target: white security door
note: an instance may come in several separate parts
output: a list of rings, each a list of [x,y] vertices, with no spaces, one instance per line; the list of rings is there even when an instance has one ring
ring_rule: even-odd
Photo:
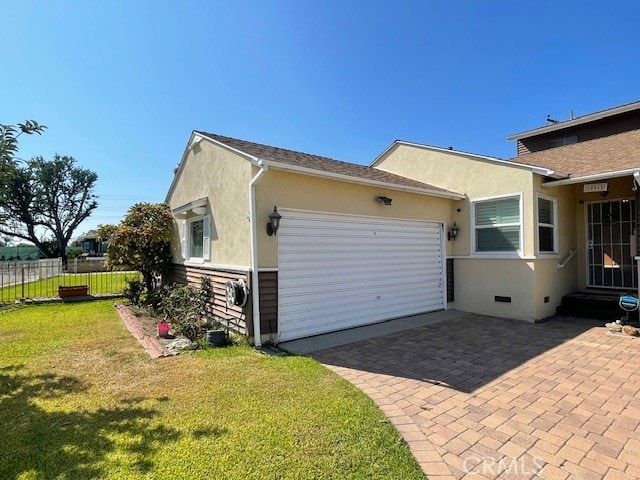
[[[441,227],[439,223],[333,214],[289,211],[283,211],[278,234],[279,247],[278,278],[278,322],[279,340],[284,341],[369,324],[403,316],[444,309],[445,301]]]

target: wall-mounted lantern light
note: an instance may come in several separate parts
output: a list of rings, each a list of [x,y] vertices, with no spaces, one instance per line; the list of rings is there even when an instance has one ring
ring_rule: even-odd
[[[451,241],[451,240],[455,241],[457,236],[459,232],[459,228],[454,220],[453,226],[452,224],[451,228],[448,233],[448,240]]]
[[[278,212],[276,206],[274,206],[274,210],[269,216],[269,222],[266,227],[267,229],[267,236],[271,236],[276,234],[279,227],[281,216]]]
[[[384,196],[379,196],[378,195],[377,200],[379,203],[383,203],[386,206],[391,206],[392,202],[392,199],[388,197]]]

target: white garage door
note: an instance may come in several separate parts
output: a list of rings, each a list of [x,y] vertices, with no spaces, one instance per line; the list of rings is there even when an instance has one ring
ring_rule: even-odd
[[[441,226],[437,223],[306,212],[283,211],[279,229],[278,300],[279,338],[283,341],[378,322],[392,318],[443,309],[445,305],[445,289],[443,273]]]

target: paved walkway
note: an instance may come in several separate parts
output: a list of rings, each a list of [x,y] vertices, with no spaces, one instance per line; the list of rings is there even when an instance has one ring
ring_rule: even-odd
[[[532,478],[555,479],[640,479],[640,340],[608,335],[601,322],[560,317],[540,325],[469,314],[462,317],[314,352],[313,356],[367,393],[395,424],[430,479]]]

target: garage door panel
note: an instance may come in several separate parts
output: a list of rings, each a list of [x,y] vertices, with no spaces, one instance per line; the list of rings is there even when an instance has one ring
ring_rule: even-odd
[[[441,236],[440,224],[417,221],[307,213],[293,213],[282,211],[283,216],[278,233],[279,249],[279,312],[279,329],[281,341],[385,320],[391,318],[436,310],[444,308],[444,295]]]
[[[415,295],[419,298],[426,298],[432,290],[436,296],[442,291],[442,287],[441,283],[435,281],[429,282],[418,282],[406,285],[399,282],[391,283],[378,282],[377,284],[369,283],[361,285],[357,284],[345,284],[339,291],[330,288],[330,285],[321,285],[315,286],[306,290],[293,290],[283,293],[281,297],[284,302],[283,308],[285,308],[290,304],[299,304],[308,305],[318,300],[341,304],[345,304],[355,299],[365,301],[375,301],[381,298],[386,298],[392,295],[402,295],[404,296]]]
[[[368,323],[372,323],[370,314],[365,307],[371,302],[355,302],[345,305],[329,304],[325,303],[312,311],[307,309],[294,310],[290,312],[292,314],[291,319],[280,323],[284,327],[290,325],[294,327],[308,323],[315,326],[315,320],[321,315],[323,322],[323,326],[335,323],[343,325],[341,328],[347,328]],[[376,305],[376,311],[386,319],[423,312],[425,308],[430,308],[434,303],[420,299],[412,298],[400,298],[381,305]]]
[[[372,293],[371,289],[367,290],[358,286],[350,285],[346,285],[340,293],[341,297],[336,298],[336,292],[327,288],[323,289],[321,288],[317,289],[311,294],[302,296],[293,292],[283,295],[282,298],[284,303],[283,307],[287,312],[289,308],[313,309],[324,306],[324,304],[330,303],[340,305],[345,305],[357,298],[360,303],[375,302],[379,304],[384,304],[387,299],[391,299],[406,298],[411,301],[414,298],[426,298],[424,294],[424,284],[420,283],[410,286],[387,284],[382,286]],[[433,289],[439,289],[438,284],[432,284]]]
[[[406,284],[413,282],[419,283],[427,281],[431,278],[441,280],[440,273],[441,269],[440,265],[422,269],[417,263],[401,265],[402,269],[392,267],[380,268],[375,268],[375,265],[351,270],[347,269],[324,270],[324,275],[319,268],[315,270],[313,276],[308,275],[302,270],[298,270],[292,275],[280,280],[279,285],[285,287],[284,293],[289,293],[288,289],[302,289],[308,287],[324,285],[332,286],[338,291],[347,286],[351,286],[360,282],[379,282],[383,285],[399,282]]]
[[[440,278],[426,278],[418,273],[399,273],[392,277],[380,277],[361,279],[356,277],[328,278],[320,280],[314,279],[301,279],[298,283],[284,282],[279,284],[283,301],[298,296],[302,296],[307,299],[319,294],[332,294],[334,298],[344,297],[349,294],[358,295],[373,298],[384,293],[389,290],[398,290],[416,288],[425,294],[426,287],[442,289],[442,283]]]
[[[334,331],[373,323],[370,315],[366,313],[362,313],[363,309],[359,307],[339,316],[335,311],[328,310],[321,312],[325,316],[323,326],[323,332]],[[427,311],[433,311],[441,308],[438,304],[420,303],[415,302],[409,305],[405,304],[395,304],[379,310],[380,316],[386,319],[408,316]],[[318,334],[317,326],[314,322],[317,317],[300,317],[300,321],[290,323],[290,324],[280,322],[280,327],[284,328],[288,333],[287,338],[299,338],[305,336]]]
[[[311,243],[305,245],[285,247],[283,248],[288,248],[288,256],[284,262],[307,262],[318,259],[309,257],[310,254],[323,254],[330,258],[342,258],[352,256],[355,258],[366,258],[373,254],[383,254],[389,257],[403,258],[412,253],[415,255],[424,255],[439,252],[439,245],[430,246],[423,244],[393,244],[387,245],[373,242],[367,245],[351,245],[343,241],[330,245],[318,245]]]
[[[352,265],[380,265],[382,268],[386,263],[392,265],[396,262],[401,262],[409,264],[415,261],[417,262],[426,261],[433,262],[433,256],[438,255],[438,251],[427,252],[405,251],[404,255],[398,252],[377,252],[374,248],[370,251],[366,252],[335,252],[327,251],[324,258],[320,255],[316,255],[310,254],[306,256],[302,253],[292,253],[286,260],[279,262],[279,266],[289,269],[298,270],[312,268],[320,268],[339,267],[347,269]]]
[[[418,260],[409,260],[403,259],[395,261],[392,265],[379,265],[374,264],[369,260],[355,261],[347,264],[343,261],[327,261],[320,265],[315,264],[311,266],[306,265],[286,264],[289,272],[286,278],[292,280],[294,284],[301,280],[310,278],[308,274],[309,268],[313,268],[315,274],[313,278],[329,278],[332,273],[338,273],[341,278],[345,275],[354,275],[367,276],[378,273],[382,275],[391,275],[399,270],[410,272],[413,268],[423,272],[432,273],[439,276],[442,267],[440,263],[435,264],[430,264],[423,268],[417,265]]]
[[[352,239],[356,243],[360,242],[364,243],[372,241],[387,242],[415,242],[417,235],[425,234],[422,236],[428,241],[437,242],[439,237],[435,235],[430,235],[422,229],[418,229],[410,231],[402,231],[394,232],[390,230],[385,231],[381,231],[377,229],[372,230],[373,226],[367,226],[367,230],[351,230],[345,229],[328,233],[321,230],[311,229],[304,229],[304,232],[296,232],[283,239],[283,244],[297,244],[300,239],[310,240],[315,243],[322,244],[331,244],[336,241],[344,240],[346,238]],[[290,228],[295,228],[292,224]]]

